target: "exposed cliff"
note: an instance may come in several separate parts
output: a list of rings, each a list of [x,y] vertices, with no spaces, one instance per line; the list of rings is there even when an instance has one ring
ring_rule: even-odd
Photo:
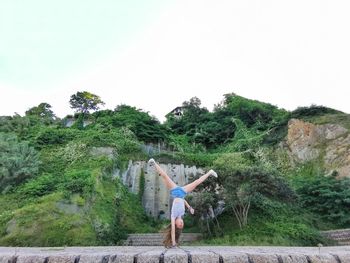
[[[350,177],[350,131],[339,124],[326,124],[318,125],[296,119],[291,119],[288,124],[288,133],[285,144],[293,162],[302,163],[318,159],[320,163],[327,173],[337,172],[338,177]]]

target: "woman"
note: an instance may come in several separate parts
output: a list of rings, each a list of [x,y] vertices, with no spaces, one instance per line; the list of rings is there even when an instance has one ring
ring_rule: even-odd
[[[184,198],[189,192],[193,191],[196,187],[207,179],[211,175],[218,177],[215,171],[211,170],[193,182],[182,187],[176,185],[171,179],[152,158],[148,161],[149,165],[154,166],[156,170],[163,179],[167,187],[170,191],[171,196],[174,198],[173,200],[171,212],[171,223],[166,230],[166,234],[164,242],[163,242],[166,247],[173,247],[177,246],[181,232],[184,226],[183,218],[185,211],[185,206],[188,208],[191,214],[194,214],[194,210],[187,202]]]

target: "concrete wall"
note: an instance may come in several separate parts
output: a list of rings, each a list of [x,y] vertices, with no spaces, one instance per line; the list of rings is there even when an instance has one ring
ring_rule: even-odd
[[[140,190],[139,190],[141,174],[143,173],[145,177],[145,184],[142,202],[145,210],[147,214],[156,218],[169,218],[170,215],[172,199],[170,198],[170,194],[163,181],[162,177],[157,174],[154,168],[149,166],[146,161],[131,161],[130,159],[127,170],[123,171],[116,169],[113,175],[118,177],[122,180],[123,184],[127,186],[130,191],[137,194]],[[177,184],[181,186],[185,185],[195,177],[205,173],[202,169],[195,166],[186,166],[182,164],[159,164],[162,168],[170,177]]]

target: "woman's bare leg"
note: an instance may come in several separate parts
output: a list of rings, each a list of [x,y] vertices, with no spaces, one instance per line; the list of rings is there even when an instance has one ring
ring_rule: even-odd
[[[188,184],[184,186],[184,190],[188,193],[194,190],[197,186],[203,182],[211,175],[217,177],[217,173],[212,170],[210,170],[210,171],[203,175],[198,179],[189,184]]]
[[[158,173],[160,174],[164,181],[168,189],[171,189],[177,186],[172,180],[160,166],[155,162],[153,158],[149,160],[149,164],[154,165],[155,168]]]

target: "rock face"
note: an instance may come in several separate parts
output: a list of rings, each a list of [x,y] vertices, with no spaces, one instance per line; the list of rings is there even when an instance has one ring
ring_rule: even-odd
[[[157,174],[154,168],[149,166],[145,161],[131,161],[130,159],[127,170],[123,171],[119,170],[120,169],[115,170],[114,175],[120,178],[124,185],[128,187],[131,192],[135,193],[139,193],[140,189],[141,176],[144,175],[145,179],[142,202],[144,208],[147,214],[156,218],[169,218],[170,214],[172,201],[169,190],[167,189],[162,177]],[[165,171],[176,184],[180,186],[184,186],[195,177],[204,173],[202,169],[195,166],[190,167],[182,164],[179,165],[175,164],[160,164],[161,168]]]
[[[350,176],[350,134],[348,130],[341,126],[336,124],[331,124],[317,125],[296,119],[291,119],[288,124],[288,133],[286,142],[294,162],[302,163],[313,160],[317,158],[322,158],[325,169],[329,172],[337,171],[339,176],[339,177]]]
[[[90,153],[91,155],[96,157],[101,156],[105,156],[111,159],[116,155],[116,149],[112,147],[91,147],[90,149]]]

